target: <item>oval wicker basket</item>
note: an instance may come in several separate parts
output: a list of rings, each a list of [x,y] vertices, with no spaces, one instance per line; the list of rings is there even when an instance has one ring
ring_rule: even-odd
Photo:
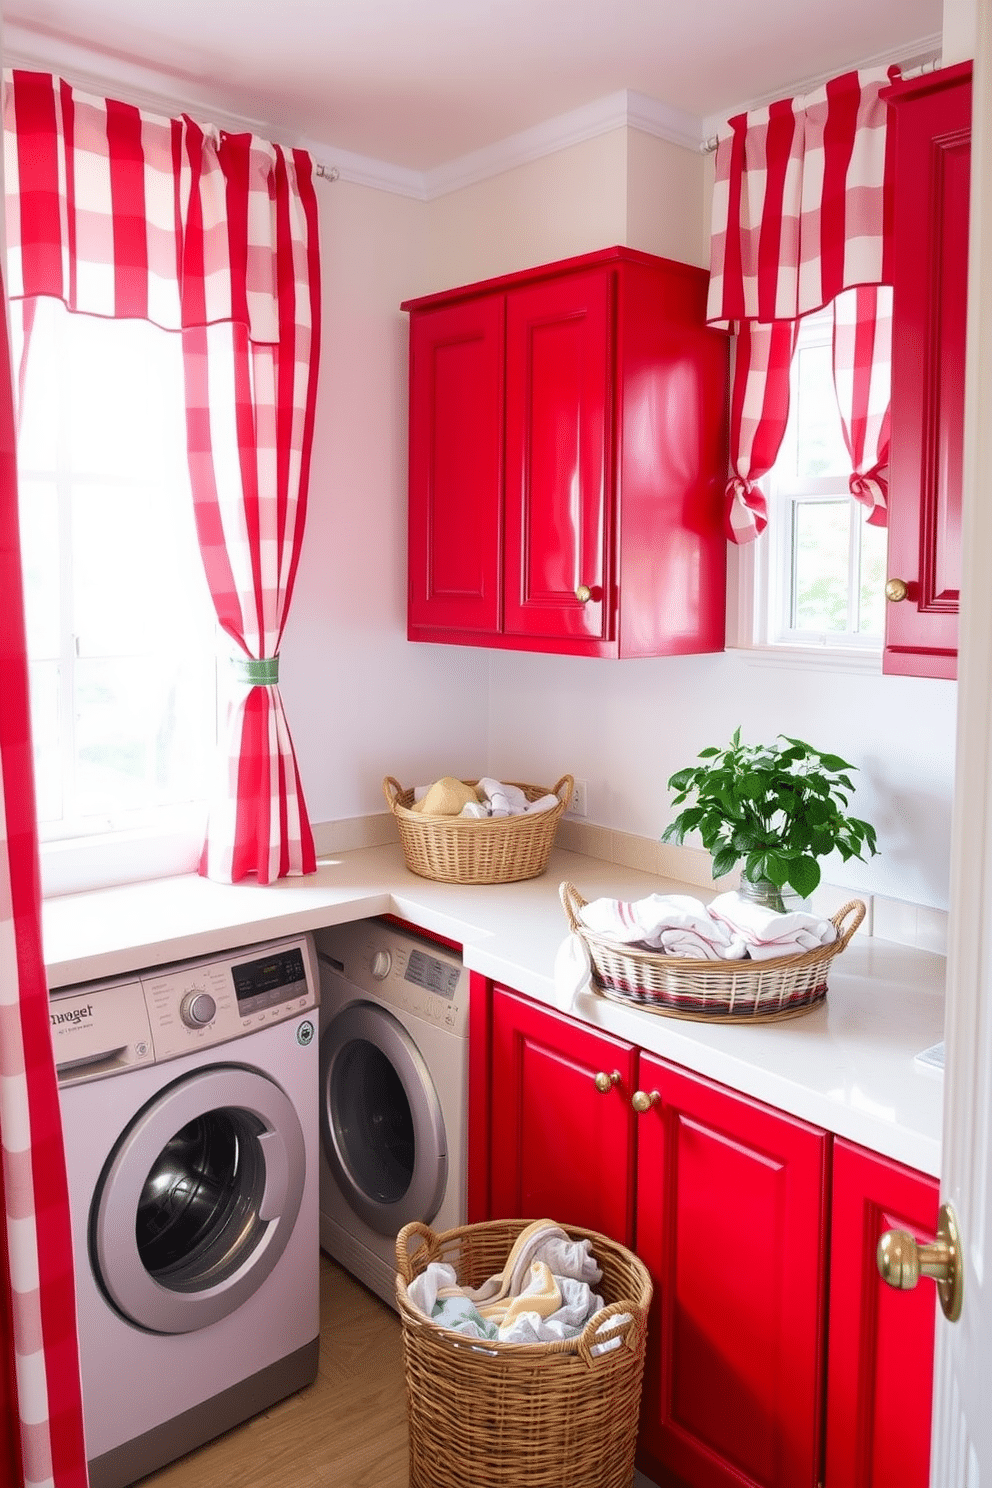
[[[410,1488],[552,1488],[629,1488],[633,1477],[648,1312],[653,1287],[646,1267],[631,1251],[595,1231],[561,1225],[573,1240],[587,1239],[604,1276],[595,1288],[606,1305],[575,1339],[525,1345],[495,1342],[475,1347],[463,1334],[436,1325],[409,1302],[406,1286],[434,1260],[453,1266],[459,1285],[476,1286],[502,1271],[514,1243],[529,1221],[507,1218],[436,1233],[418,1223],[409,1224],[398,1234],[396,1296],[402,1327],[410,1442]],[[620,1345],[595,1354],[594,1346],[615,1337]]]
[[[671,1016],[697,1020],[745,1023],[779,1020],[807,1012],[824,1001],[827,990],[827,973],[831,960],[845,949],[867,912],[861,900],[848,901],[831,919],[838,932],[834,942],[797,955],[759,960],[713,961],[682,958],[618,943],[585,928],[578,915],[587,902],[569,882],[560,884],[559,895],[572,932],[579,935],[589,949],[595,986],[607,998]]]
[[[421,877],[455,884],[491,884],[516,881],[536,876],[545,871],[560,817],[570,802],[574,777],[565,775],[552,787],[511,782],[522,790],[530,802],[550,793],[559,796],[558,804],[544,812],[499,818],[426,817],[410,809],[414,798],[413,788],[404,790],[394,778],[387,776],[383,782],[384,795],[397,823],[407,867]],[[474,780],[465,783],[474,786]]]

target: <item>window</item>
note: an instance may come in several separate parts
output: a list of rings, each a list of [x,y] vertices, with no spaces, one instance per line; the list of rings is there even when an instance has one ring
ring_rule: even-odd
[[[56,300],[37,300],[21,411],[18,450],[21,533],[39,828],[43,841],[170,826],[185,809],[200,834],[217,731],[216,625],[196,540],[186,461],[181,339],[149,324],[70,314]]]
[[[884,591],[887,535],[885,529],[867,525],[865,509],[849,495],[850,462],[843,436],[832,375],[832,316],[827,312],[803,318],[791,372],[790,418],[776,464],[763,484],[768,496],[769,522],[764,537],[740,552],[741,567],[754,570],[741,576],[743,608],[753,608],[753,616],[743,616],[742,644],[864,653],[866,661],[880,652],[884,628]]]

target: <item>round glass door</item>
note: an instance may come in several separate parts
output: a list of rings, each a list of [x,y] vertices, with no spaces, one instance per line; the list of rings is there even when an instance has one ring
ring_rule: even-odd
[[[224,1280],[242,1265],[263,1237],[266,1226],[259,1214],[266,1169],[258,1139],[264,1129],[260,1121],[244,1109],[226,1108],[195,1117],[170,1138],[152,1165],[139,1196],[136,1223],[137,1251],[148,1274],[173,1292],[197,1292]]]
[[[108,1299],[126,1319],[153,1332],[180,1333],[204,1327],[231,1313],[259,1288],[284,1251],[299,1212],[306,1171],[304,1136],[295,1110],[282,1090],[259,1072],[234,1066],[217,1066],[199,1071],[168,1086],[137,1114],[120,1138],[101,1175],[91,1210],[90,1248],[95,1274]]]
[[[321,1033],[321,1126],[324,1153],[337,1183],[354,1213],[379,1234],[393,1235],[411,1219],[429,1223],[441,1205],[447,1179],[447,1154],[442,1111],[431,1076],[416,1045],[395,1016],[375,1004],[359,1001],[346,1006]]]

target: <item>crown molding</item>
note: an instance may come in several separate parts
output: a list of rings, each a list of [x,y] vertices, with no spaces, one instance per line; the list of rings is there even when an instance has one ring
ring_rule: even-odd
[[[790,86],[706,117],[702,122],[702,135],[704,142],[716,136],[729,120],[740,114],[762,108],[782,98],[801,96],[813,92],[832,78],[848,70],[865,70],[899,64],[908,68],[928,62],[940,57],[943,37],[938,33],[869,57],[853,61],[847,67],[833,68],[828,72],[800,80]]]
[[[429,200],[476,183],[524,164],[625,127],[632,127],[691,149],[698,149],[704,137],[699,120],[638,93],[623,90],[594,101],[425,172],[426,195]]]

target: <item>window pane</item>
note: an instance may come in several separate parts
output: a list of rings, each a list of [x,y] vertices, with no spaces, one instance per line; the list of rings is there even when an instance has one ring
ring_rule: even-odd
[[[79,814],[118,816],[129,809],[154,807],[190,800],[194,794],[190,787],[206,760],[194,757],[204,711],[209,718],[210,700],[203,697],[204,676],[192,677],[180,659],[151,666],[144,658],[124,658],[79,661],[77,668],[77,756],[76,803]]]
[[[881,637],[884,633],[884,614],[885,606],[884,589],[887,555],[887,534],[885,529],[871,526],[861,520],[861,576],[859,618],[859,630],[861,634]]]
[[[799,479],[846,474],[849,457],[846,452],[833,382],[831,345],[821,345],[800,349],[796,356],[797,475]]]
[[[19,515],[28,657],[33,660],[58,657],[60,648],[60,601],[59,568],[60,559],[56,486],[51,481],[22,479],[19,483]]]
[[[31,661],[29,665],[31,720],[37,809],[39,822],[58,821],[63,815],[63,800],[60,713],[60,697],[61,677],[59,664],[55,661]]]
[[[167,486],[77,484],[72,499],[73,572],[75,576],[73,626],[78,656],[134,655],[184,647],[211,625],[210,604],[193,530],[192,505],[188,491],[177,492]]]
[[[848,617],[850,515],[851,501],[796,503],[794,509],[794,540],[793,627],[799,630],[821,632],[842,632],[847,629]]]
[[[199,555],[187,469],[180,339],[141,322],[105,321],[69,313],[56,302],[39,301],[30,343],[19,446],[23,556],[32,660],[51,657],[51,666],[32,666],[32,712],[40,813],[49,838],[134,825],[168,813],[173,805],[204,798],[216,739],[215,621]]]

